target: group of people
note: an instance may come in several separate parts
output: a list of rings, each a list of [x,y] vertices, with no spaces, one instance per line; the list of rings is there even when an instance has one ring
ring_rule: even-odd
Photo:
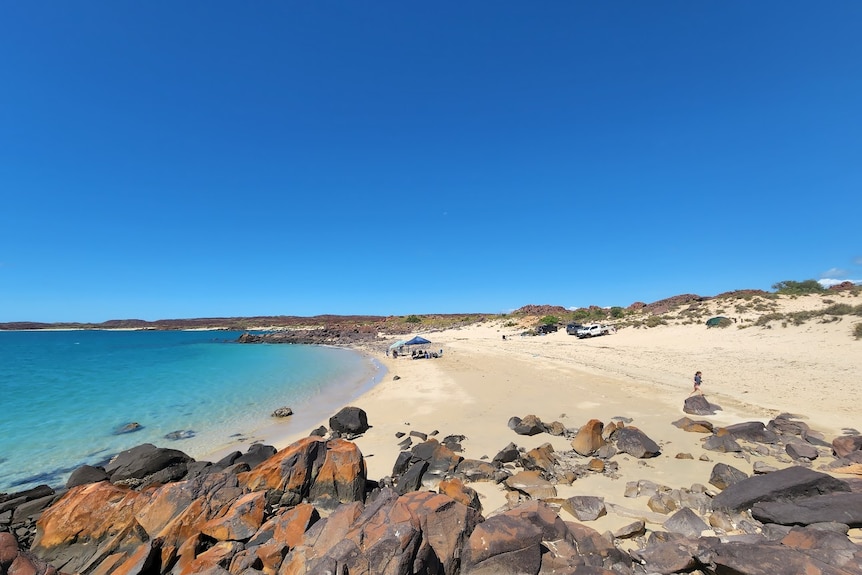
[[[411,359],[429,359],[442,357],[443,353],[443,349],[440,349],[439,352],[431,352],[427,350],[413,349],[411,352]],[[400,348],[392,349],[391,352],[393,358],[397,358],[401,355],[406,355],[402,345]],[[386,352],[387,358],[389,355],[391,350],[387,349]]]

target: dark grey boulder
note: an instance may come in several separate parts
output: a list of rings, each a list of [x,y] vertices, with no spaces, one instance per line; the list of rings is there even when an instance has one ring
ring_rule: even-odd
[[[225,456],[217,462],[212,465],[215,470],[222,470],[227,468],[233,465],[242,455],[241,451],[233,451]]]
[[[748,478],[748,475],[739,469],[723,463],[718,463],[713,467],[709,481],[710,484],[722,490],[740,481]]]
[[[542,421],[535,415],[528,415],[522,419],[519,419],[517,424],[512,428],[514,432],[520,435],[531,436],[546,432],[546,428]],[[511,424],[512,420],[510,420],[510,428]]]
[[[642,549],[636,549],[631,552],[631,557],[638,562],[645,573],[655,573],[666,574],[688,572],[695,568],[698,564],[695,556],[697,549],[696,543],[687,541],[670,541],[653,543]]]
[[[109,480],[109,476],[106,472],[104,468],[87,465],[83,465],[73,471],[66,483],[66,488],[70,489],[76,486]]]
[[[705,439],[702,447],[707,450],[725,453],[737,452],[741,452],[742,450],[741,446],[735,441],[731,435],[726,433],[724,434],[714,434]]]
[[[191,457],[178,450],[157,447],[151,444],[142,444],[120,453],[108,463],[105,469],[112,483],[128,479],[141,479],[158,471],[177,463],[194,461]]]
[[[370,427],[368,424],[366,412],[360,408],[348,406],[342,409],[330,418],[329,423],[329,428],[338,433],[353,434],[360,434],[366,432]]]
[[[674,514],[663,523],[663,528],[671,532],[680,534],[690,538],[695,538],[700,537],[701,533],[709,528],[705,521],[698,516],[694,511],[688,508],[682,508]]]
[[[772,444],[778,442],[778,436],[775,432],[770,430],[760,421],[751,421],[730,425],[720,429],[732,436],[736,440],[743,440],[755,443],[767,443]]]
[[[629,454],[637,458],[650,458],[658,456],[660,453],[659,445],[637,428],[633,427],[625,427],[618,430],[614,435],[614,439],[618,450]]]
[[[277,453],[276,448],[270,445],[260,444],[252,444],[248,449],[246,453],[237,458],[233,463],[247,463],[251,469]]]
[[[510,442],[510,443],[494,456],[493,461],[500,463],[508,463],[516,461],[520,458],[520,452],[518,448],[515,444]]]
[[[424,461],[419,461],[411,464],[407,471],[400,476],[397,481],[395,490],[399,495],[403,495],[409,492],[416,491],[422,486],[422,482],[423,476],[428,468],[428,463]]]
[[[465,459],[458,463],[455,471],[457,476],[469,481],[489,481],[498,482],[503,480],[509,475],[493,463],[472,459]]]
[[[561,507],[566,510],[580,521],[592,521],[607,514],[604,498],[595,496],[574,496],[566,499]]]
[[[718,406],[708,403],[710,402],[702,395],[692,395],[685,399],[683,410],[683,412],[694,415],[714,415],[716,411],[720,409]]]
[[[853,528],[862,526],[862,493],[831,493],[812,497],[800,498],[785,502],[773,501],[767,501],[755,503],[752,508],[752,514],[756,520],[766,523],[775,523],[785,525],[808,525],[816,523],[841,523]]]
[[[195,431],[191,430],[177,430],[164,435],[165,439],[175,441],[192,438],[196,435]]]
[[[731,511],[739,511],[751,508],[756,502],[779,501],[838,492],[849,492],[850,488],[847,483],[829,475],[798,466],[794,466],[763,475],[756,475],[731,485],[716,496],[713,500],[713,508]]]
[[[120,426],[114,429],[113,434],[116,435],[131,433],[139,431],[145,428],[139,423],[135,422],[131,422]]]
[[[813,445],[800,441],[795,441],[788,443],[785,447],[785,451],[792,459],[797,460],[802,459],[813,460],[817,458],[819,454],[817,450]]]
[[[727,543],[717,543],[704,550],[704,560],[708,559],[709,573],[730,573],[744,575],[763,575],[817,573],[819,575],[850,575],[861,571],[830,564],[802,550],[775,543],[749,543],[732,541]],[[848,563],[854,559],[845,557],[844,561]]]

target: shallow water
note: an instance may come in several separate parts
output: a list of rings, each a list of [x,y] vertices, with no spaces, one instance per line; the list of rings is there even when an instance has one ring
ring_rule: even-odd
[[[348,350],[317,346],[291,345],[246,345],[233,343],[242,332],[210,331],[29,331],[0,333],[0,492],[18,491],[44,483],[54,486],[63,485],[70,472],[82,464],[101,465],[118,452],[144,442],[179,449],[197,459],[273,423],[271,412],[278,407],[289,406],[299,413],[307,403],[330,402],[336,406],[370,385],[378,369],[368,358]],[[164,437],[174,431],[185,431],[189,438],[172,441]],[[133,433],[117,434],[118,429],[135,422],[141,427]]]

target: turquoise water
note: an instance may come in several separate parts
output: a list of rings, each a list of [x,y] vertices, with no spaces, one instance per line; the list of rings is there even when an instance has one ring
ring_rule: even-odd
[[[63,485],[71,471],[83,464],[102,464],[115,453],[142,443],[178,449],[198,459],[275,424],[270,415],[276,407],[289,406],[298,414],[316,404],[317,410],[344,404],[375,382],[382,368],[370,359],[352,351],[321,346],[234,344],[241,332],[212,331],[20,331],[0,334],[0,492],[18,491],[40,484]],[[171,442],[164,435],[181,430],[191,430],[195,436]],[[143,427],[134,433],[116,434],[116,430],[134,421]]]

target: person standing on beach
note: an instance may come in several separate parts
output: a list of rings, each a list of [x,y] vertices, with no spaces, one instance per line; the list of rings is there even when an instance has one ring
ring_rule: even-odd
[[[693,380],[694,386],[693,391],[689,394],[691,395],[695,393],[700,393],[698,394],[704,395],[700,387],[702,383],[702,371],[697,371],[694,376]]]

